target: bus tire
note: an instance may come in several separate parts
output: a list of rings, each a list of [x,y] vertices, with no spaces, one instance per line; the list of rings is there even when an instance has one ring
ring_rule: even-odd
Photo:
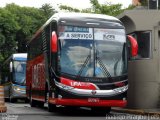
[[[30,99],[30,105],[31,107],[35,107],[36,105],[36,101],[31,98]]]
[[[36,101],[32,99],[32,91],[30,86],[29,98],[29,102],[31,107],[35,107],[37,103]]]
[[[39,101],[38,104],[39,107],[42,108],[44,107],[44,102]]]
[[[12,98],[12,95],[10,90],[9,97],[9,101],[12,103],[14,103],[18,100],[16,98]]]
[[[45,97],[46,101],[48,104],[48,110],[49,112],[53,112],[57,110],[57,109],[56,105],[49,103],[49,98],[50,94],[48,88],[48,83],[46,83],[45,88]]]
[[[17,100],[18,99],[12,98],[10,96],[10,101],[11,103],[15,103]]]
[[[29,103],[30,101],[27,97],[25,100],[25,103]]]
[[[53,112],[56,111],[57,107],[56,109],[56,105],[54,105],[48,102],[48,110],[49,112]]]

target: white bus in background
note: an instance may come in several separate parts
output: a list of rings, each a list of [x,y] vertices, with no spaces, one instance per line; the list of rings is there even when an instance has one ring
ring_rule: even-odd
[[[26,67],[27,53],[15,53],[17,54],[13,54],[6,60],[5,60],[1,67],[1,85],[4,86],[5,98],[7,98],[11,101],[9,102],[16,102],[18,98],[19,99],[22,99],[27,100],[26,97]]]

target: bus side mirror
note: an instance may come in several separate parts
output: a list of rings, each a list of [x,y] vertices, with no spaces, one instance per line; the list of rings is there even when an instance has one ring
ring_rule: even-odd
[[[13,64],[14,63],[10,62],[10,67],[9,65],[10,71],[11,73],[13,70]]]
[[[134,57],[138,55],[138,44],[136,39],[130,35],[127,35],[127,37],[130,42],[131,46],[130,47],[130,52],[131,50],[130,54],[131,52],[131,57]]]
[[[53,52],[57,52],[57,39],[58,41],[57,36],[55,31],[52,32],[51,43],[51,51]]]

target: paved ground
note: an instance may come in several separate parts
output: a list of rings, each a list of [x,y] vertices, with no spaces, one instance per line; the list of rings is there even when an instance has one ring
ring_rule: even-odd
[[[110,114],[105,114],[95,113],[91,112],[91,110],[86,108],[74,109],[70,109],[62,107],[58,108],[57,112],[55,112],[51,113],[47,111],[47,106],[46,106],[43,108],[31,108],[29,104],[23,103],[6,103],[7,109],[7,113],[4,113],[0,115],[0,120],[160,120],[160,117],[158,116],[154,116],[150,117],[142,115],[137,115],[125,113],[116,112],[112,111],[111,112]]]

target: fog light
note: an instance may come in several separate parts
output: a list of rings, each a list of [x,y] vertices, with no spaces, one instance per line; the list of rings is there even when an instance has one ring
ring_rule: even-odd
[[[52,98],[55,98],[55,94],[53,92],[52,94]]]
[[[62,99],[62,95],[58,95],[58,99]]]
[[[123,101],[127,100],[125,99],[127,98],[123,98]]]

